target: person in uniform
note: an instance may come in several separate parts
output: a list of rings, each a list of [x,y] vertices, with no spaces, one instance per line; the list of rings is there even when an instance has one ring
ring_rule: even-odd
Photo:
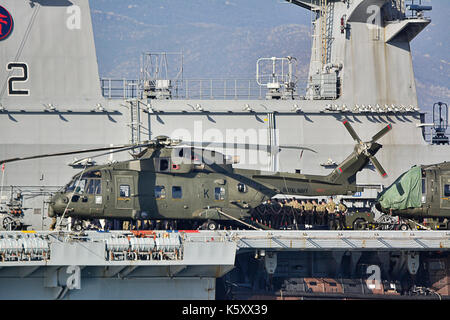
[[[273,215],[272,216],[273,218],[270,225],[269,226],[273,228],[278,229],[280,226],[280,221],[283,210],[283,205],[280,200],[276,198],[272,203],[272,211]]]
[[[307,201],[304,207],[305,209],[305,226],[313,224],[312,223],[313,211],[314,207],[312,203],[308,200]]]
[[[332,197],[330,197],[327,203],[326,208],[328,215],[329,225],[330,229],[335,230],[336,230],[337,227],[336,222],[336,205],[333,200]]]
[[[293,222],[296,226],[297,227],[300,222],[301,205],[300,204],[296,198],[293,198],[291,202],[292,210],[293,214],[293,218],[294,218]]]
[[[268,199],[265,204],[265,209],[262,222],[264,225],[269,226],[271,218],[272,212],[271,205],[272,207],[272,200],[270,199]]]
[[[317,224],[320,225],[324,225],[324,218],[326,211],[326,207],[324,202],[322,201],[320,201],[316,208],[317,214]]]
[[[293,200],[295,199],[286,199],[284,205],[284,217],[285,227],[288,228],[288,227],[293,225],[295,220],[294,210],[293,206],[294,204]]]
[[[344,230],[346,228],[346,224],[345,222],[346,216],[348,209],[344,203],[342,198],[338,204],[339,222],[339,228],[340,230]]]
[[[316,225],[318,221],[317,220],[318,216],[317,218],[317,207],[318,205],[314,199],[312,202],[313,208],[311,218],[311,223],[309,224],[314,225]]]
[[[305,225],[306,224],[305,219],[306,214],[305,211],[306,210],[305,207],[306,204],[305,201],[301,201],[300,206],[300,213],[299,222],[301,225]]]

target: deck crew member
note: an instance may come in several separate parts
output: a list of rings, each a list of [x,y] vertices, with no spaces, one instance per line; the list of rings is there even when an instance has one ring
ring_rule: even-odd
[[[308,200],[307,201],[304,207],[305,211],[305,227],[310,225],[312,224],[313,216],[313,211],[314,207],[312,203]]]
[[[318,225],[324,225],[325,223],[324,224],[325,219],[324,219],[326,212],[326,206],[324,202],[322,201],[320,201],[316,208],[317,216],[317,221],[316,221]]]
[[[294,219],[294,224],[296,225],[300,224],[301,204],[300,206],[300,204],[296,198],[292,199],[291,203]]]
[[[300,211],[299,224],[304,225],[307,223],[305,221],[306,217],[306,212],[305,205],[306,205],[305,201],[302,200],[300,204]]]
[[[339,224],[339,228],[340,230],[344,230],[346,228],[346,224],[345,222],[348,209],[344,203],[342,198],[338,205]]]
[[[336,205],[333,200],[331,196],[328,200],[326,207],[326,209],[328,214],[329,226],[331,230],[335,230],[337,229],[336,220]]]

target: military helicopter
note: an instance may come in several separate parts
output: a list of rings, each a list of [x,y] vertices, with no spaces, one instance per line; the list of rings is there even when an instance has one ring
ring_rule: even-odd
[[[249,211],[277,194],[313,196],[350,195],[362,190],[356,184],[356,174],[360,171],[371,161],[382,176],[386,176],[386,172],[374,156],[382,146],[375,142],[393,128],[390,124],[373,136],[370,142],[362,142],[347,119],[342,123],[356,142],[353,152],[328,175],[307,175],[295,173],[267,173],[258,170],[238,169],[232,167],[238,160],[207,148],[216,146],[229,147],[227,144],[186,142],[162,136],[139,145],[128,145],[111,147],[0,160],[0,164],[15,161],[96,151],[119,152],[143,147],[143,151],[134,155],[132,160],[90,167],[75,175],[65,187],[51,198],[48,213],[50,217],[70,217],[84,220],[91,219],[148,220],[149,219],[202,221],[204,229],[215,230],[219,223],[239,223],[257,229],[244,221],[250,217]],[[231,147],[261,148],[261,146],[232,144]],[[284,147],[313,151],[307,148],[286,146]]]
[[[415,166],[403,174],[389,187],[379,194],[375,207],[381,212],[406,219],[412,219],[417,222],[420,226],[429,229],[445,229],[450,230],[450,162],[444,162],[438,164]]]

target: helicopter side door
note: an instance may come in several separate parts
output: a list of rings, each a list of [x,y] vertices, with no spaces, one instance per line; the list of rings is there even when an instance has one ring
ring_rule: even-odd
[[[221,208],[225,207],[228,200],[228,193],[226,180],[222,178],[212,179],[208,176],[200,177],[197,182],[197,191],[200,204],[204,207],[217,207]]]
[[[102,181],[103,180],[95,178],[97,179],[88,179],[87,182],[85,189],[86,194],[88,195],[89,213],[97,216],[103,214],[104,210],[103,202],[102,185]]]
[[[115,177],[116,193],[116,209],[134,209],[134,201],[135,197],[134,196],[135,192],[134,177],[132,176],[119,175]]]

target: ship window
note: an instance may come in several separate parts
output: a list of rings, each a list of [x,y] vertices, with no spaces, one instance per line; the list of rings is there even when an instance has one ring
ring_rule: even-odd
[[[130,197],[130,186],[128,185],[120,185],[119,188],[119,196],[122,197]]]
[[[444,194],[447,198],[448,197],[450,196],[450,186],[449,184],[445,184],[444,187]]]
[[[239,192],[243,193],[247,192],[247,186],[245,184],[241,183],[240,182],[237,186]]]
[[[221,187],[216,187],[215,190],[214,194],[215,198],[215,200],[224,200],[225,198],[225,188]]]
[[[166,194],[165,187],[163,186],[155,186],[155,198],[158,199],[164,199],[166,198]]]
[[[173,186],[172,189],[172,198],[175,199],[181,199],[182,197],[182,188],[179,186]]]

